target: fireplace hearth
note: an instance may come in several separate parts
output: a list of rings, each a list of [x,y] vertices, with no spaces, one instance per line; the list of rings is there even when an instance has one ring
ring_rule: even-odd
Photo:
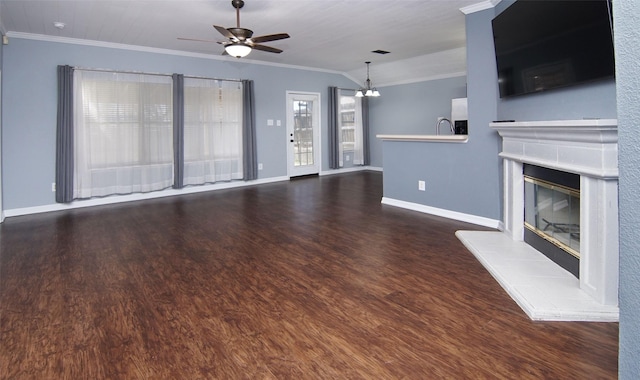
[[[618,208],[617,119],[586,119],[582,120],[569,120],[491,123],[490,127],[498,132],[502,138],[503,178],[504,182],[503,215],[503,235],[510,243],[493,235],[484,239],[482,233],[463,233],[458,236],[532,319],[609,321],[618,319]],[[555,239],[541,238],[553,245],[564,239],[577,260],[577,268],[571,276],[526,242],[527,222]],[[554,181],[526,180],[525,172],[528,165],[572,174],[578,178],[579,186],[566,188],[555,185],[533,188],[527,192],[525,188]],[[525,198],[536,197],[543,203],[534,208],[532,221],[525,222]],[[561,188],[560,195],[552,192]],[[542,262],[538,255],[549,263]]]

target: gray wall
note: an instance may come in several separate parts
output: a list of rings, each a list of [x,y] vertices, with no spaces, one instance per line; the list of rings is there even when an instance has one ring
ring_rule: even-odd
[[[638,200],[638,189],[640,189],[640,132],[640,109],[638,102],[640,87],[640,80],[638,76],[640,72],[640,29],[640,1],[614,1],[614,22],[615,38],[618,111],[619,163],[620,176],[619,184],[620,252],[620,289],[619,294],[620,318],[619,375],[620,379],[637,379],[640,372],[640,231],[640,204]]]
[[[619,300],[620,312],[619,379],[637,379],[640,372],[640,317],[640,274],[640,232],[637,227],[640,223],[640,204],[638,200],[638,190],[640,186],[640,135],[638,131],[640,124],[640,109],[638,102],[640,83],[638,76],[640,72],[640,33],[638,27],[640,23],[640,3],[636,1],[613,1],[615,40],[616,66],[616,81],[602,81],[597,83],[499,101],[498,112],[500,118],[522,120],[577,119],[585,117],[592,118],[618,118],[619,156],[619,193],[620,257]],[[514,1],[508,0],[499,4],[496,11],[500,11]]]
[[[0,43],[0,223],[4,220],[3,196],[2,185],[2,129],[2,87],[1,89],[2,73],[3,51],[4,47],[2,43]]]
[[[159,73],[180,73],[189,75],[222,78],[251,79],[255,81],[258,160],[265,168],[259,172],[259,178],[287,176],[286,149],[286,90],[317,92],[321,94],[322,139],[327,140],[327,108],[328,86],[353,87],[358,86],[342,75],[301,69],[252,64],[245,60],[227,61],[136,51],[13,38],[4,50],[3,105],[2,177],[5,210],[53,204],[55,200],[51,187],[55,172],[56,86],[56,65],[68,64],[73,66]],[[322,144],[322,170],[328,170],[327,144]],[[267,126],[267,119],[282,120],[282,127]]]
[[[494,15],[494,8],[466,16],[467,50],[467,90],[469,121],[469,139],[467,143],[398,142],[386,141],[382,145],[384,196],[390,198],[497,220],[501,220],[502,168],[498,155],[500,143],[498,134],[489,128],[489,123],[496,119],[498,91],[490,21]],[[461,78],[444,81],[441,91],[451,95],[443,96],[441,108],[423,118],[429,105],[424,102],[415,104],[410,111],[390,99],[374,110],[377,132],[392,133],[401,128],[393,120],[405,121],[405,116],[398,115],[411,111],[413,115],[406,117],[406,122],[411,129],[404,129],[397,132],[433,134],[436,117],[449,115],[451,110],[450,98],[464,96],[461,87],[463,83]],[[383,88],[385,97],[390,93],[395,97],[411,96],[415,86],[400,86],[392,89]],[[418,180],[426,181],[426,191],[418,191]],[[388,122],[384,125],[379,125],[381,119]]]
[[[466,97],[466,76],[458,77],[380,88],[382,97],[370,99],[370,128],[371,166],[382,167],[382,141],[376,138],[376,134],[435,134],[436,121],[438,117],[451,117],[451,99]],[[448,124],[443,122],[442,129],[448,128]]]

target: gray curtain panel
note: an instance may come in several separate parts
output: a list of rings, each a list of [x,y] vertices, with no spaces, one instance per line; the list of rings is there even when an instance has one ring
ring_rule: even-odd
[[[73,201],[73,189],[74,153],[73,140],[74,142],[73,107],[73,67],[66,65],[57,67],[58,95],[56,142],[56,172],[55,176],[56,182],[56,202],[61,203],[69,203]]]
[[[242,80],[243,88],[243,173],[245,181],[258,179],[257,160],[257,149],[256,134],[255,111],[254,84],[252,80]]]
[[[181,74],[172,74],[173,84],[173,136],[174,158],[174,180],[173,189],[180,189],[184,187],[184,76]]]
[[[332,169],[338,169],[340,164],[339,149],[339,133],[338,129],[339,125],[338,121],[339,97],[339,91],[337,87],[329,87],[328,106],[328,119],[329,139],[328,143],[329,155],[329,167]]]
[[[370,139],[369,137],[370,133],[369,120],[369,99],[365,97],[362,100],[362,117],[363,139],[363,165],[366,166],[370,165]]]

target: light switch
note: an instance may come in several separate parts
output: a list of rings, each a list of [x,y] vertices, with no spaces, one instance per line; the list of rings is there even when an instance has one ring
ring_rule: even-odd
[[[281,126],[281,120],[277,120],[277,126]]]
[[[268,119],[267,122],[267,126],[273,126],[274,124],[274,120],[272,119]]]

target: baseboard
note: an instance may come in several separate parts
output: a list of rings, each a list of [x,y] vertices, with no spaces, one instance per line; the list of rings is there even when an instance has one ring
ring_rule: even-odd
[[[382,168],[378,167],[364,166],[354,166],[354,167],[335,169],[328,170],[322,171],[318,174],[321,176],[331,175],[338,174],[354,172],[365,171],[378,171],[382,172]]]
[[[207,185],[188,187],[179,190],[171,189],[147,193],[140,193],[82,200],[75,201],[67,204],[63,204],[57,203],[39,206],[3,210],[0,222],[6,217],[10,217],[66,210],[80,208],[106,205],[137,201],[189,194],[250,186],[290,180],[289,176],[283,176],[247,181],[227,182]],[[321,176],[369,170],[381,172],[383,168],[367,166],[358,166],[360,167],[346,168],[320,172]]]
[[[248,181],[227,182],[198,186],[187,187],[178,190],[174,189],[168,189],[160,191],[145,193],[139,193],[127,195],[122,195],[74,201],[67,204],[62,204],[58,203],[32,207],[20,208],[4,210],[4,216],[9,217],[73,209],[137,201],[189,194],[244,187],[283,181],[288,181],[289,177],[284,176]]]
[[[429,214],[469,223],[491,228],[500,229],[501,231],[503,225],[501,221],[479,216],[452,211],[448,210],[405,201],[395,199],[386,197],[383,197],[381,201],[382,204],[393,206]]]

